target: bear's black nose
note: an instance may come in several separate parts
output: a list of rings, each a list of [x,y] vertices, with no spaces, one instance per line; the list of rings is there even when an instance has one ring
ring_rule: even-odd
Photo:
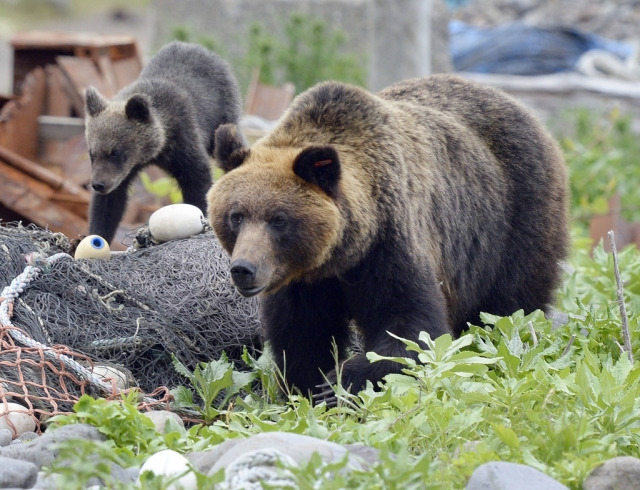
[[[94,191],[99,192],[103,192],[105,189],[105,184],[101,182],[96,182],[98,183],[92,183],[92,187]]]
[[[230,271],[234,284],[240,289],[249,289],[253,287],[257,269],[253,263],[244,259],[238,259],[231,264]]]

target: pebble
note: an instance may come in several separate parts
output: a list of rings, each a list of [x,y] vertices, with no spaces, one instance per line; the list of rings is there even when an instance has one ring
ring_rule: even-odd
[[[197,489],[197,481],[196,476],[188,460],[179,453],[170,449],[166,449],[158,452],[149,457],[140,468],[140,475],[146,471],[150,471],[157,476],[164,476],[173,479],[170,484],[165,487],[169,490],[186,489]],[[140,476],[137,481],[140,483]]]
[[[96,428],[87,424],[73,424],[46,431],[42,436],[26,444],[22,443],[14,444],[0,448],[0,457],[11,458],[34,463],[38,469],[53,462],[58,453],[55,447],[56,443],[60,442],[64,440],[76,438],[88,440],[106,440],[105,436],[100,433]]]
[[[30,462],[0,457],[0,468],[3,468],[0,472],[0,488],[32,488],[36,483],[38,476],[38,469],[36,465]]]
[[[36,422],[34,416],[30,414],[27,408],[20,404],[12,402],[5,403],[0,403],[0,429],[7,429],[11,430],[14,436],[18,436],[27,432],[34,432],[36,429]]]
[[[143,413],[154,423],[156,432],[165,433],[168,423],[170,428],[178,428],[181,432],[185,429],[183,420],[175,413],[167,410],[154,410]]]
[[[12,441],[13,437],[12,431],[8,429],[0,429],[0,447],[4,447],[9,445]]]
[[[338,462],[347,455],[348,459],[346,470],[354,469],[359,470],[364,470],[371,464],[378,460],[376,449],[360,445],[352,446],[352,450],[342,445],[308,436],[290,433],[278,432],[269,432],[251,436],[245,439],[234,439],[225,441],[209,451],[189,453],[187,457],[198,471],[211,475],[216,474],[222,467],[226,469],[225,475],[227,484],[241,484],[237,479],[240,472],[236,469],[249,467],[262,474],[271,474],[270,469],[275,467],[275,459],[281,459],[285,462],[293,464],[303,464],[309,461],[313,453],[317,452],[325,462]]]
[[[638,488],[638,482],[640,482],[640,459],[629,456],[620,456],[609,460],[593,470],[585,480],[582,487],[583,490],[610,490]]]
[[[181,472],[188,471],[167,489],[197,489],[196,474],[191,469],[211,476],[225,468],[225,482],[220,488],[239,488],[255,483],[248,474],[267,476],[270,482],[287,486],[296,483],[292,476],[276,467],[277,460],[290,465],[305,464],[315,451],[328,463],[340,461],[346,455],[349,461],[343,471],[352,469],[363,470],[379,461],[378,451],[374,448],[359,444],[344,446],[320,439],[292,433],[272,432],[254,435],[248,438],[227,440],[207,451],[193,452],[184,456],[172,450],[163,450],[153,455],[139,468],[123,468],[112,463],[112,477],[126,485],[139,481],[140,472],[151,469],[154,473],[169,476],[179,476]],[[69,439],[106,440],[95,427],[85,424],[73,424],[57,428],[50,428],[42,435],[26,435],[10,444],[12,434],[9,429],[0,430],[0,488],[28,488],[53,490],[58,488],[55,475],[46,475],[41,468],[52,463],[57,456],[56,443]],[[489,462],[478,467],[470,478],[464,490],[569,490],[566,486],[537,470],[525,465],[506,462]],[[640,458],[622,456],[607,461],[592,471],[583,484],[583,490],[610,490],[635,487],[640,478]],[[172,412],[157,411],[148,413],[160,429],[176,415]],[[102,489],[103,483],[96,479],[90,483]]]
[[[568,487],[560,483],[543,473],[527,465],[499,461],[486,463],[478,467],[472,474],[464,490],[568,490]]]

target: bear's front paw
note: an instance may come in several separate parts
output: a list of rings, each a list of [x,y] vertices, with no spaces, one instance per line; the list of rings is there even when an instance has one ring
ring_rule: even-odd
[[[337,397],[336,390],[338,383],[346,392],[355,394],[365,387],[367,379],[368,370],[368,366],[370,370],[370,362],[363,356],[356,356],[342,363],[339,376],[334,369],[325,375],[326,381],[321,384],[316,386],[313,395],[313,402],[317,404],[325,402],[329,408],[337,405]]]

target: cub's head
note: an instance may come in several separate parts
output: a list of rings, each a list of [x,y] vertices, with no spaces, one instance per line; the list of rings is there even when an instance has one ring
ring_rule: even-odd
[[[291,281],[312,277],[331,259],[331,254],[338,242],[343,225],[337,203],[340,197],[339,187],[341,172],[337,151],[332,146],[274,147],[259,143],[248,149],[233,125],[223,125],[216,131],[215,156],[218,164],[226,173],[210,190],[208,196],[209,220],[219,239],[231,257],[231,277],[239,292],[245,296],[274,292]]]
[[[91,186],[97,193],[108,194],[120,185],[133,169],[147,164],[158,156],[165,143],[166,136],[162,125],[154,111],[149,98],[143,94],[135,94],[124,100],[107,101],[94,88],[90,87],[85,92],[85,133],[92,165]]]

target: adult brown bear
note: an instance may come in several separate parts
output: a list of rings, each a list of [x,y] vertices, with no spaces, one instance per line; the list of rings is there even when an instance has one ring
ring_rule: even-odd
[[[335,381],[332,338],[343,361],[348,346],[350,321],[355,323],[363,335],[365,350],[388,356],[409,356],[403,344],[386,333],[415,341],[422,330],[435,337],[448,332],[459,335],[469,322],[478,323],[480,312],[508,315],[521,308],[528,312],[549,307],[560,276],[559,262],[568,252],[567,171],[559,147],[543,127],[523,106],[500,91],[447,74],[400,82],[374,95],[357,87],[331,82],[320,84],[297,97],[274,131],[246,149],[232,125],[221,126],[216,133],[215,158],[226,173],[208,193],[210,222],[231,258],[231,276],[238,290],[248,297],[262,292],[261,319],[274,356],[287,381],[305,393],[323,383],[322,371]],[[394,362],[371,363],[360,353],[342,364],[342,384],[355,391],[401,368]]]

